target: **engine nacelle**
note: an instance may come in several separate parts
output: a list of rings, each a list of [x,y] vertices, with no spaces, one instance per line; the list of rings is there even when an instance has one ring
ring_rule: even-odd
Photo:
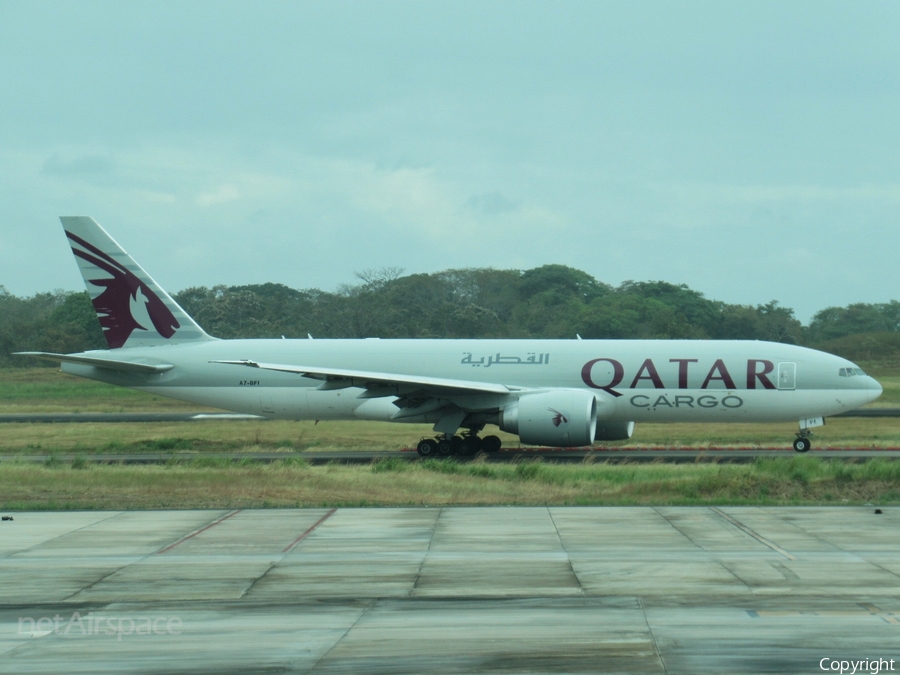
[[[594,439],[597,425],[597,404],[593,393],[572,389],[559,389],[548,392],[522,395],[517,403],[502,410],[499,419],[499,426],[504,431],[518,435],[523,443],[560,447],[572,447],[590,445]]]
[[[625,422],[598,420],[594,439],[598,441],[611,441],[626,440],[632,437],[634,428],[634,421]]]

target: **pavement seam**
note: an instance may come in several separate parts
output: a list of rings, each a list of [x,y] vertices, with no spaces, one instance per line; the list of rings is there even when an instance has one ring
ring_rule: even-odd
[[[26,553],[55,540],[94,526],[113,518],[115,518],[127,512],[123,510],[124,511],[117,511],[111,515],[76,529],[67,531],[59,535],[52,537],[30,547],[6,555],[1,557],[7,558],[11,558],[20,554]]]
[[[706,549],[698,544],[688,535],[670,520],[666,515],[659,511],[658,507],[652,506],[651,510],[664,520],[665,520],[668,525],[677,532],[698,549],[704,552],[709,553]]]
[[[710,506],[708,509],[720,517],[769,548],[783,556],[789,560],[797,562],[797,558],[779,546],[740,521],[736,518],[727,514],[717,507]]]
[[[900,578],[900,574],[892,571],[880,564],[872,561],[867,558],[862,554],[845,548],[834,543],[814,533],[809,531],[797,524],[786,520],[780,516],[777,511],[772,515],[782,522],[791,526],[821,542],[838,550],[844,553],[855,556],[867,564],[869,564],[893,576]]]
[[[802,578],[782,562],[770,562],[769,565],[783,576],[787,581],[798,581]]]
[[[865,558],[862,558],[865,562],[894,576],[900,578],[900,574],[892,571],[882,566],[881,564],[873,562]]]
[[[263,579],[285,559],[296,547],[303,540],[323,523],[339,509],[333,508],[328,512],[283,550],[277,560],[274,560],[262,574],[252,581],[242,593],[239,599],[242,600],[252,591],[259,582]]]
[[[156,554],[161,554],[165,553],[186,541],[217,525],[242,511],[244,509],[236,509],[202,527],[197,529],[175,541],[175,542],[161,549],[156,551]]]
[[[280,559],[269,564],[266,570],[249,584],[239,597],[238,600],[243,600],[253,589],[257,584],[260,581],[268,575],[277,565],[280,561],[284,559],[285,555],[282,555]]]
[[[286,554],[291,552],[297,546],[308,536],[335,513],[338,509],[336,507],[331,509],[304,532],[290,543],[287,547],[282,550],[282,553]]]
[[[661,654],[657,640],[649,623],[646,609],[640,597],[636,597],[640,609],[641,609],[650,638],[664,673],[668,675],[668,670],[664,660]]]
[[[97,585],[126,568],[134,564],[139,563],[146,559],[149,555],[147,555],[135,560],[118,567],[97,579],[93,581],[89,584],[80,588],[73,593],[65,597],[61,602],[66,602],[83,592],[91,590]],[[106,606],[109,602],[103,602],[102,605]]]
[[[84,591],[92,589],[95,585],[99,583],[128,567],[147,558],[150,554],[141,557],[137,560],[132,561],[118,567],[97,579],[93,581],[88,585],[82,587],[60,600],[64,603],[68,601]],[[76,533],[122,515],[126,512],[120,511],[107,517],[76,529],[54,537],[34,546],[19,552],[20,553],[29,551],[41,545],[67,535]],[[103,606],[109,603],[102,603]]]
[[[770,515],[778,520],[782,523],[791,527],[819,541],[840,551],[850,553],[850,552],[812,532],[809,531],[797,524],[782,518],[777,511],[771,512],[764,510],[760,507],[756,505],[755,510],[759,511],[764,515]]]
[[[65,602],[84,592],[92,589],[98,584],[113,576],[119,572],[131,566],[142,563],[154,555],[158,554],[160,551],[156,550],[139,557],[115,569],[76,591],[62,600]],[[225,519],[222,518],[214,523],[194,532],[196,534]],[[83,527],[78,530],[72,530],[77,533]],[[105,606],[110,603],[101,603]],[[229,515],[234,515],[236,511]],[[175,543],[180,543],[183,539]]]
[[[359,623],[367,613],[379,600],[376,598],[369,601],[355,621],[347,629],[310,669],[306,672],[310,674],[314,673],[319,666],[328,656],[347,636]]]
[[[440,518],[442,515],[444,507],[439,507],[438,514],[434,522],[431,538],[430,537],[428,545],[416,574],[414,582],[409,592],[408,597],[411,596],[417,587],[420,579],[422,570],[426,562],[436,535],[436,532]]]
[[[547,511],[555,530],[562,549],[565,552],[570,569],[575,579],[578,584],[579,590],[582,595],[585,595],[585,590],[575,569],[570,555],[560,533],[551,509],[551,507],[547,507]]]
[[[718,564],[749,591],[753,590],[749,584],[737,574],[716,554],[695,542],[692,538],[683,531],[676,525],[664,514],[659,511],[657,507],[650,507],[654,511],[668,523],[675,530],[701,551],[708,555],[712,560]]]

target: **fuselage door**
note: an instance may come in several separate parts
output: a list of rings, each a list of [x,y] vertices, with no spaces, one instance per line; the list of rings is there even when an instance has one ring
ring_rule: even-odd
[[[778,364],[778,390],[794,390],[796,387],[796,363],[784,362]]]

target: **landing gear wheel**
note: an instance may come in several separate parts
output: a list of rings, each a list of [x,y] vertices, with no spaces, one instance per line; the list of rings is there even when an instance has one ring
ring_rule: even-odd
[[[487,453],[493,453],[500,450],[502,443],[501,438],[491,435],[481,439],[481,450]]]
[[[455,444],[452,439],[448,438],[443,438],[436,441],[437,450],[437,454],[443,457],[449,456],[453,454]]]
[[[471,435],[469,436],[465,436],[461,438],[457,446],[456,453],[461,456],[470,456],[477,453],[481,445],[480,440],[477,436]]]
[[[796,452],[800,453],[804,453],[810,450],[811,446],[811,442],[808,438],[804,437],[799,437],[794,440],[793,444],[793,448]]]
[[[422,439],[417,446],[417,451],[420,456],[425,457],[434,456],[438,451],[438,443],[433,439]]]

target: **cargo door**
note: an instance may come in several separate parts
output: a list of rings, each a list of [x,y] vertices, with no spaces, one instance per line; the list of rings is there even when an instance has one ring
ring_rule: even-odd
[[[778,390],[794,390],[796,387],[796,363],[784,362],[778,364]]]

